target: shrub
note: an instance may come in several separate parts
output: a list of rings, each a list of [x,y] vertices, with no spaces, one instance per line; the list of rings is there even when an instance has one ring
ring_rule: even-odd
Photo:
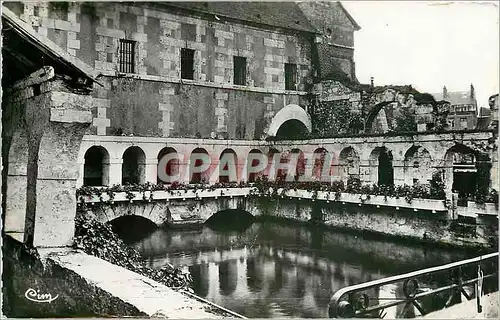
[[[87,254],[95,256],[109,262],[145,276],[159,282],[164,284],[169,287],[194,292],[191,287],[192,281],[190,273],[182,269],[168,264],[159,269],[154,269],[147,266],[146,265],[138,251],[124,244],[122,240],[115,234],[109,224],[100,222],[91,214],[85,213],[81,207],[80,211],[75,220],[76,226],[74,248],[83,250]]]

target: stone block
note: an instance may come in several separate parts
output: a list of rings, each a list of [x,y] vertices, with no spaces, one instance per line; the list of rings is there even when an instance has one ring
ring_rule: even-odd
[[[68,39],[68,45],[67,45],[69,49],[80,49],[80,40],[76,40]]]
[[[123,30],[111,29],[106,28],[102,27],[96,27],[96,34],[102,36],[117,38],[125,38],[125,33]]]
[[[92,115],[90,111],[81,111],[72,109],[56,108],[50,108],[50,122],[77,123],[92,123]]]
[[[228,100],[228,93],[218,92],[217,92],[215,96],[215,99],[218,100]]]
[[[148,34],[135,32],[131,34],[130,38],[135,41],[140,42],[148,42],[147,35]]]

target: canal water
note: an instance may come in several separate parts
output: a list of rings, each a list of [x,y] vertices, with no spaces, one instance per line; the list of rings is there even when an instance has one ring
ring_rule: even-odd
[[[472,255],[465,252],[420,244],[409,244],[377,238],[361,233],[340,233],[321,227],[272,221],[251,221],[238,226],[228,223],[217,223],[194,230],[158,229],[133,244],[145,258],[151,267],[160,268],[167,263],[187,266],[192,274],[195,294],[247,317],[281,317],[328,318],[328,304],[332,294],[343,287],[463,259]],[[393,285],[370,291],[371,299],[388,299],[401,296],[402,288]],[[400,307],[387,310],[387,318],[393,318],[401,311]]]

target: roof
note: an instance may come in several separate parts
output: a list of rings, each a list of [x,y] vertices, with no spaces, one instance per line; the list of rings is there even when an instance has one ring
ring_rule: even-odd
[[[471,104],[473,101],[470,96],[470,92],[466,91],[462,91],[452,92],[448,91],[447,93],[447,97],[443,97],[443,93],[434,93],[432,94],[436,100],[442,100],[449,101],[451,105]]]
[[[169,6],[201,13],[215,14],[221,17],[230,18],[253,23],[294,30],[312,33],[318,33],[318,31],[314,28],[298,6],[293,2],[265,2],[261,1],[255,2],[240,2],[233,1],[229,2],[162,2]]]
[[[345,8],[340,1],[337,1],[338,4],[343,11],[346,15],[353,25],[356,31],[360,30],[361,28],[358,24],[350,14]]]
[[[21,62],[25,67],[25,71],[29,73],[37,70],[43,66],[43,64],[53,63],[55,68],[63,68],[68,70],[73,74],[77,74],[82,77],[90,80],[94,82],[99,73],[96,70],[79,59],[70,55],[63,49],[46,37],[38,33],[28,24],[21,20],[10,10],[2,5],[2,21],[4,25],[2,32],[4,36],[3,50],[6,50],[17,62]],[[26,47],[19,47],[23,45]]]

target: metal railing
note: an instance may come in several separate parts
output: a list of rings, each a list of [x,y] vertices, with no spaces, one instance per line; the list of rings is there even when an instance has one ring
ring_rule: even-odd
[[[390,307],[396,318],[405,317],[414,317],[416,310],[422,315],[448,307],[461,301],[463,295],[468,301],[476,297],[478,310],[481,311],[480,296],[476,292],[487,293],[498,291],[498,261],[499,253],[497,252],[474,258],[385,278],[346,287],[335,292],[330,301],[328,313],[330,318],[384,318]],[[388,285],[392,288],[392,297],[386,297],[380,296],[381,288]]]

